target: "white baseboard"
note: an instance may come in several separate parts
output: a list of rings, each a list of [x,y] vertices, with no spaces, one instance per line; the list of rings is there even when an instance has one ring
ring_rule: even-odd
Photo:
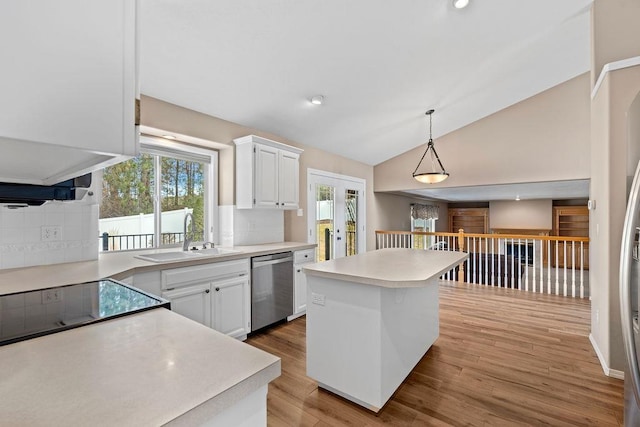
[[[624,371],[617,370],[609,368],[592,334],[589,334],[589,339],[594,349],[602,367],[603,371],[607,376],[618,379],[624,380]]]

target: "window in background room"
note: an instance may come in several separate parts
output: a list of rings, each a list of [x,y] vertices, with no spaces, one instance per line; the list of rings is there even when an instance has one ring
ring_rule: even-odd
[[[141,142],[141,154],[134,158],[103,169],[102,199],[100,207],[100,251],[141,249],[177,245],[184,241],[184,220],[187,213],[192,213],[194,224],[192,241],[214,241],[213,227],[217,206],[217,184],[214,180],[217,163],[217,152],[192,147],[182,143],[161,141],[154,138],[142,137]],[[192,229],[189,223],[188,231]]]
[[[438,210],[437,206],[413,204],[411,206],[411,231],[428,232],[435,232],[435,222],[438,218]],[[413,247],[420,249],[431,249],[435,248],[435,236],[431,235],[425,235],[423,236],[417,235],[413,237]]]

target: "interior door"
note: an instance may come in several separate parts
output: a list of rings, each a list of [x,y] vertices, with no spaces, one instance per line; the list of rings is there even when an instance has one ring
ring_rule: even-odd
[[[365,187],[365,181],[357,178],[333,174],[326,172],[309,169],[308,174],[308,183],[309,191],[308,198],[309,242],[318,244],[316,261],[323,261],[357,254],[366,250],[365,225],[365,205],[364,201]]]

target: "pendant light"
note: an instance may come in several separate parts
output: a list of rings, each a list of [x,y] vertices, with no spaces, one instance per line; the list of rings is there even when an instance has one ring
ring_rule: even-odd
[[[432,114],[436,111],[432,109],[425,112],[429,117],[429,138],[426,149],[412,175],[418,182],[430,184],[437,183],[444,181],[449,175],[444,168],[435,149],[432,137]],[[431,160],[432,172],[424,172],[418,173],[419,168],[426,155],[431,150]],[[439,165],[439,168],[435,167]]]

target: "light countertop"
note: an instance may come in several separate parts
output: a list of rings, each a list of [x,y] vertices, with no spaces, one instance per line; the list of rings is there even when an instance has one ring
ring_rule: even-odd
[[[137,273],[170,268],[196,265],[240,259],[283,251],[291,251],[314,248],[315,244],[292,242],[282,242],[247,246],[237,246],[232,248],[240,252],[212,257],[205,257],[186,260],[158,263],[135,258],[136,255],[164,252],[179,251],[179,248],[134,251],[104,252],[100,254],[98,260],[0,270],[0,295],[94,281],[104,278],[122,279]]]
[[[3,371],[0,387],[0,423],[10,425],[119,425],[194,425],[209,419],[250,394],[280,375],[280,359],[165,309],[155,309],[149,311],[77,328],[0,347],[0,365]],[[0,295],[93,281],[109,277],[121,279],[143,272],[233,260],[279,252],[314,248],[315,244],[284,242],[280,243],[235,247],[238,253],[180,261],[156,263],[135,258],[136,255],[180,250],[176,248],[156,250],[102,253],[98,260],[5,270],[0,270]]]
[[[417,287],[424,286],[428,283],[429,279],[436,278],[462,262],[469,256],[465,253],[450,251],[419,250],[395,248],[386,248],[342,258],[303,266],[303,271],[308,275],[328,278],[382,287],[395,288]]]
[[[222,334],[165,309],[154,310],[0,347],[0,364],[3,374],[0,383],[0,412],[3,425],[47,426],[52,425],[81,426],[111,426],[192,425],[210,418],[280,375],[280,359]]]

